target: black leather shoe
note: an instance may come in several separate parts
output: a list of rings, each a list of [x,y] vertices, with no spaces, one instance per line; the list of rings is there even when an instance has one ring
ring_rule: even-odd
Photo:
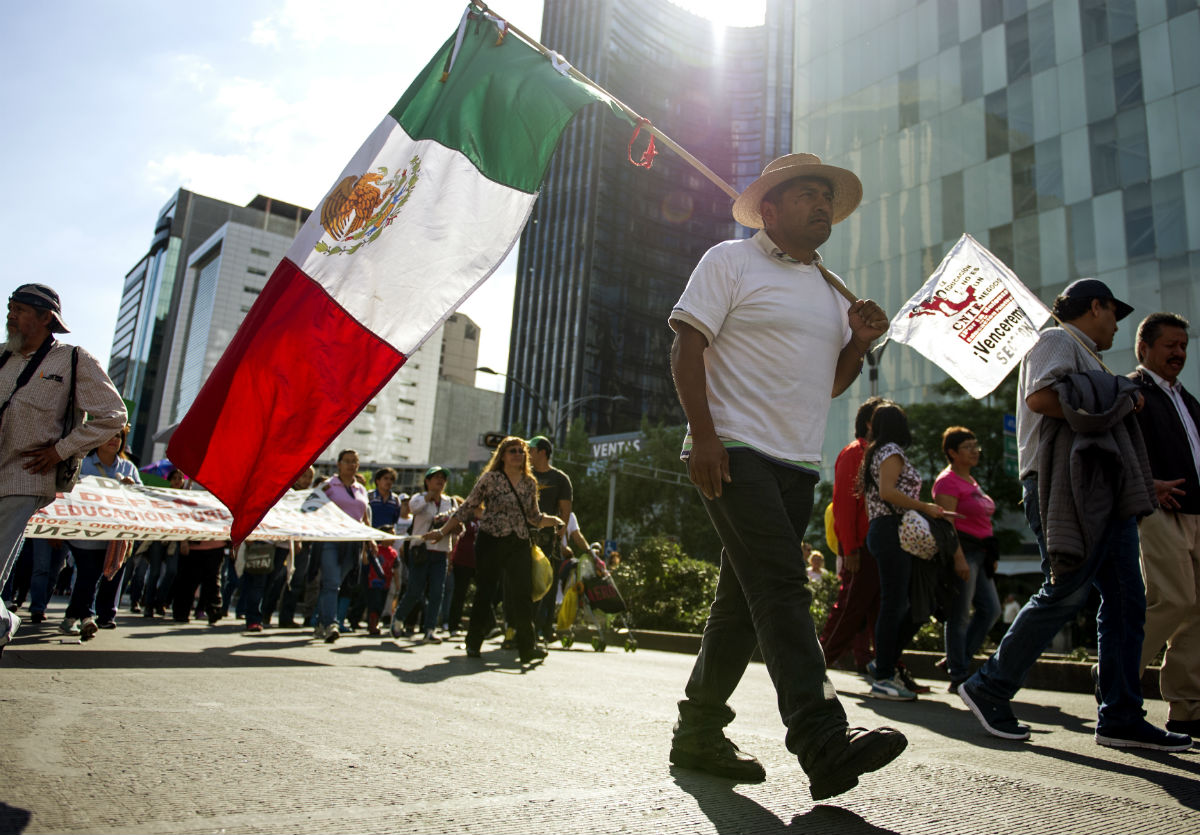
[[[805,769],[810,775],[810,792],[813,800],[820,801],[843,793],[857,786],[859,776],[881,768],[896,758],[907,747],[907,739],[897,730],[885,726],[874,730],[851,728],[847,730],[844,742],[835,738],[829,743],[811,766]]]
[[[740,750],[732,741],[719,734],[708,740],[700,741],[691,738],[681,741],[678,737],[673,741],[669,757],[671,763],[676,766],[742,782],[762,782],[766,777],[765,769],[755,757]]]
[[[547,650],[541,647],[536,646],[527,653],[520,654],[519,658],[522,664],[529,664],[538,661],[544,660],[548,654]]]

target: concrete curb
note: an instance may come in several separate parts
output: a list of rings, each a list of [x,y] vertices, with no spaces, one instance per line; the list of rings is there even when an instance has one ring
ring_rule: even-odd
[[[1090,669],[1093,663],[1068,660],[1060,656],[1044,655],[1031,669],[1023,686],[1028,688],[1077,693],[1090,693],[1094,690]],[[695,655],[699,650],[701,636],[697,634],[668,632],[651,630],[632,630],[640,648]],[[934,665],[942,657],[942,653],[928,651],[906,650],[903,657],[911,673],[921,679],[949,682],[948,676]],[[1159,699],[1158,679],[1159,667],[1149,667],[1142,678],[1143,698],[1148,699]],[[836,668],[853,672],[853,666],[840,666]],[[753,660],[762,661],[757,651]]]

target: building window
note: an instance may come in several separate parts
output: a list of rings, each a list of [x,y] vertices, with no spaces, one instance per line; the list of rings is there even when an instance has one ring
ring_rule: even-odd
[[[1096,258],[1094,214],[1091,200],[1085,200],[1068,207],[1068,233],[1071,239],[1072,263],[1073,271],[1071,277],[1076,278],[1080,276],[1094,275],[1096,271]]]
[[[1004,23],[1004,0],[981,0],[981,23],[983,31]]]
[[[247,272],[250,274],[262,276],[266,276],[267,274],[266,270],[261,268],[250,266],[252,267],[247,267]]]
[[[1142,74],[1138,38],[1134,36],[1122,40],[1113,44],[1112,49],[1113,78],[1115,105],[1117,112],[1142,104],[1143,99]]]
[[[989,229],[988,249],[1000,260],[1007,265],[1013,265],[1013,237],[1011,223]]]
[[[1185,254],[1188,248],[1185,199],[1181,173],[1153,181],[1152,186],[1152,197],[1156,253],[1159,258],[1168,258]]]
[[[1083,48],[1085,52],[1102,45],[1108,42],[1108,17],[1106,7],[1107,0],[1080,0],[1079,6]]]
[[[251,254],[262,257],[270,258],[270,252],[260,248],[251,247],[250,250]]]
[[[376,404],[370,403],[364,407],[364,412],[368,414],[372,414],[376,412],[377,408]]]
[[[1012,152],[1011,169],[1013,216],[1020,217],[1036,213],[1037,209],[1036,170],[1035,149],[1031,147]]]
[[[1005,27],[1005,41],[1007,61],[1008,80],[1010,84],[1031,74],[1030,48],[1028,22],[1027,16],[1022,16],[1008,22]]]
[[[1035,159],[1035,185],[1037,193],[1037,211],[1046,211],[1060,207],[1064,204],[1064,185],[1062,151],[1059,137],[1054,137],[1037,144]]]
[[[1123,194],[1127,257],[1131,260],[1155,256],[1154,220],[1150,186],[1145,182],[1125,189]]]
[[[1009,135],[1007,113],[1007,91],[1003,89],[988,95],[985,99],[985,133],[987,158],[991,159],[1007,152]]]
[[[918,69],[915,65],[900,72],[898,76],[899,128],[903,130],[916,124],[920,121],[919,110],[919,85],[917,73]]]
[[[1036,74],[1055,66],[1055,33],[1053,19],[1053,4],[1046,4],[1028,12],[1028,23],[1030,67],[1032,73]]]
[[[253,286],[244,285],[244,292],[253,294],[258,296],[261,292],[261,288],[251,287]]]

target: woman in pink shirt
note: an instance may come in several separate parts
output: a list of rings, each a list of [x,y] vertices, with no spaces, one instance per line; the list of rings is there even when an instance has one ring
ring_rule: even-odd
[[[975,434],[965,427],[953,426],[943,432],[942,447],[949,464],[935,480],[932,490],[935,503],[958,515],[953,519],[969,568],[969,576],[965,580],[956,578],[956,591],[945,626],[946,668],[951,681],[950,692],[956,692],[959,684],[969,677],[971,661],[1000,615],[1001,606],[993,579],[998,553],[992,526],[995,503],[982,489],[970,472],[980,461],[980,446]]]
[[[313,543],[313,559],[318,559],[321,571],[320,590],[318,596],[318,623],[313,637],[328,643],[336,641],[340,635],[337,624],[338,590],[347,579],[356,582],[360,565],[363,561],[364,541],[327,541]],[[351,518],[370,526],[371,516],[367,490],[356,478],[359,465],[358,453],[353,450],[342,450],[338,458],[338,473],[327,480],[318,488]],[[373,555],[376,551],[374,541],[366,541],[365,546]]]

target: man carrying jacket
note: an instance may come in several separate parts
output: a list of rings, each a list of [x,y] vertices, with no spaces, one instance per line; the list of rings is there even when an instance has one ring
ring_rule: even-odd
[[[1046,454],[1052,443],[1070,449],[1071,463],[1102,472],[1124,467],[1124,477],[1114,479],[1114,486],[1140,480],[1146,494],[1150,493],[1149,475],[1132,462],[1113,455],[1106,471],[1098,457],[1107,455],[1102,432],[1089,432],[1078,447],[1070,439],[1073,419],[1097,420],[1095,405],[1088,416],[1060,398],[1077,381],[1084,381],[1086,390],[1097,391],[1107,382],[1110,402],[1100,404],[1111,421],[1111,435],[1133,435],[1132,446],[1146,456],[1137,424],[1124,419],[1142,408],[1145,399],[1123,378],[1112,378],[1101,365],[1100,352],[1111,347],[1118,325],[1134,308],[1116,299],[1105,283],[1088,277],[1069,284],[1053,304],[1054,315],[1063,326],[1046,329],[1020,365],[1017,402],[1018,458],[1027,520],[1041,550],[1044,584],[1022,609],[994,653],[976,673],[959,687],[959,695],[990,735],[1009,740],[1028,740],[1031,729],[1017,720],[1009,704],[1033,664],[1064,625],[1084,605],[1094,584],[1102,596],[1097,621],[1099,646],[1097,744],[1180,752],[1191,747],[1191,738],[1152,726],[1144,717],[1139,673],[1146,599],[1138,562],[1137,516],[1127,513],[1126,496],[1109,496],[1110,513],[1097,519],[1094,514],[1071,515],[1075,508],[1061,498],[1068,475],[1058,468],[1046,473],[1047,462],[1062,458]],[[1152,509],[1151,495],[1144,496],[1145,511]],[[1042,493],[1054,493],[1055,503],[1048,503]],[[1087,502],[1103,498],[1088,494]]]
[[[1200,732],[1200,601],[1197,590],[1200,574],[1200,402],[1177,381],[1186,361],[1189,322],[1176,314],[1161,312],[1146,317],[1138,327],[1135,351],[1140,366],[1128,376],[1140,386],[1146,406],[1138,413],[1160,506],[1158,511],[1139,522],[1142,573],[1146,584],[1147,608],[1141,670],[1153,662],[1165,643],[1166,649],[1159,677],[1160,692],[1169,705],[1168,730],[1196,737]]]

